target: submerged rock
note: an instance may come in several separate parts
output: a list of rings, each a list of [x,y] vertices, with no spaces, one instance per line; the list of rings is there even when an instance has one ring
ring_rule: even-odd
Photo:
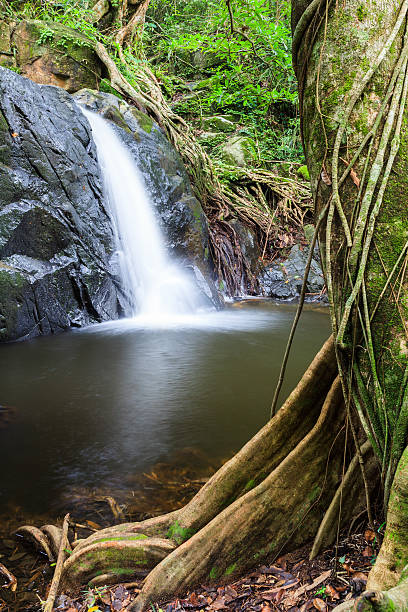
[[[129,149],[142,173],[149,193],[156,208],[158,221],[162,229],[168,251],[178,262],[181,266],[189,271],[203,297],[203,304],[219,304],[219,295],[213,280],[213,267],[209,246],[208,223],[199,201],[194,197],[189,179],[180,156],[167,139],[156,123],[145,114],[111,94],[84,90],[74,94],[76,100],[115,124],[119,136]]]
[[[113,235],[109,218],[103,203],[99,168],[94,147],[87,122],[69,94],[61,88],[39,85],[11,71],[0,67],[0,341],[8,341],[53,333],[74,327],[118,317],[123,312],[115,266],[110,262],[113,251]]]

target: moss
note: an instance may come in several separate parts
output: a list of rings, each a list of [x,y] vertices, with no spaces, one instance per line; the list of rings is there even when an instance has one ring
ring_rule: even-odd
[[[209,575],[210,580],[216,580],[219,574],[219,572],[218,568],[214,566],[214,567],[211,568]]]
[[[131,109],[132,114],[137,121],[139,125],[146,133],[150,134],[154,126],[154,122],[153,121],[149,116],[135,108]]]
[[[224,573],[225,573],[226,577],[227,576],[231,575],[235,570],[238,564],[234,563],[227,567],[227,568]]]
[[[105,538],[94,540],[95,544],[97,542],[120,541],[132,541],[143,540],[148,538],[149,537],[143,534],[139,534],[141,535],[131,536],[126,536],[109,538]]]
[[[310,175],[308,170],[307,165],[302,165],[304,166],[300,166],[297,171],[297,174],[306,181],[310,181]]]
[[[255,487],[255,481],[254,479],[250,479],[246,484],[244,488],[245,491],[248,491]]]
[[[167,533],[167,538],[173,540],[180,545],[191,537],[196,533],[196,530],[192,528],[183,528],[177,521],[171,525]]]

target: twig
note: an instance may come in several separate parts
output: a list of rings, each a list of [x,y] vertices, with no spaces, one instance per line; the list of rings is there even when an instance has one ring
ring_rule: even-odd
[[[0,574],[4,575],[9,581],[9,584],[3,586],[2,588],[10,588],[11,591],[16,591],[17,587],[17,580],[13,574],[2,564],[0,562]]]
[[[69,514],[67,514],[64,519],[62,530],[60,545],[54,575],[51,584],[49,593],[44,608],[44,612],[52,612],[62,573],[63,565],[65,560],[68,541],[67,536],[69,524]]]

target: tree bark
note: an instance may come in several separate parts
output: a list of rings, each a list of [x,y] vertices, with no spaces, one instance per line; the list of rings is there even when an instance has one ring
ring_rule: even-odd
[[[392,547],[381,553],[382,562],[374,572],[376,588],[395,586],[408,559],[407,534],[408,511],[401,500],[402,465],[394,482],[394,475],[407,443],[408,421],[408,279],[407,275],[408,227],[407,203],[408,187],[408,116],[406,106],[408,87],[407,2],[400,0],[344,0],[340,2],[327,0],[307,2],[293,0],[294,61],[299,84],[303,139],[311,180],[317,215],[327,207],[326,221],[320,233],[320,243],[330,302],[335,348],[346,403],[357,412],[381,466],[385,508],[391,495],[388,519],[394,534]]]

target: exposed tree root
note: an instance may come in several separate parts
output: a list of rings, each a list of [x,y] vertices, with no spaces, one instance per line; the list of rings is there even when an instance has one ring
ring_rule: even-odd
[[[356,515],[365,508],[365,500],[361,497],[361,492],[363,485],[358,455],[356,454],[350,463],[347,471],[328,508],[316,534],[310,556],[311,559],[315,558],[324,548],[329,547],[335,538],[338,527],[349,522],[352,517]],[[361,453],[365,461],[365,467],[368,474],[370,485],[373,490],[379,481],[379,474],[378,463],[373,455],[372,448],[370,442],[366,441],[361,448]]]
[[[29,541],[41,552],[47,555],[50,561],[54,561],[54,555],[51,549],[50,543],[46,535],[39,529],[35,527],[29,526],[21,526],[15,533],[16,535],[21,536]]]
[[[126,580],[136,577],[142,572],[156,566],[166,556],[176,548],[176,544],[168,539],[152,538],[146,538],[141,535],[132,535],[127,532],[122,536],[116,536],[109,538],[102,538],[78,549],[65,561],[63,575],[63,582],[66,589],[91,582],[99,584],[102,575],[104,584]]]
[[[61,578],[64,560],[70,551],[68,547],[69,545],[67,537],[69,525],[69,514],[67,514],[64,519],[61,533],[56,565],[48,596],[44,608],[44,612],[53,612],[55,599],[58,591]]]
[[[41,526],[41,530],[45,535],[50,545],[50,547],[55,558],[57,558],[60,547],[61,540],[62,530],[54,525],[46,525],[42,527]]]
[[[337,378],[328,393],[319,417],[314,427],[263,482],[230,505],[202,529],[162,561],[148,576],[140,594],[130,609],[134,612],[139,612],[147,608],[151,601],[157,601],[169,594],[182,592],[202,581],[227,580],[266,558],[279,553],[290,540],[292,545],[303,543],[313,535],[334,492],[338,480],[339,458],[337,443],[341,444],[342,440],[338,433],[344,418],[343,396],[340,383]]]

